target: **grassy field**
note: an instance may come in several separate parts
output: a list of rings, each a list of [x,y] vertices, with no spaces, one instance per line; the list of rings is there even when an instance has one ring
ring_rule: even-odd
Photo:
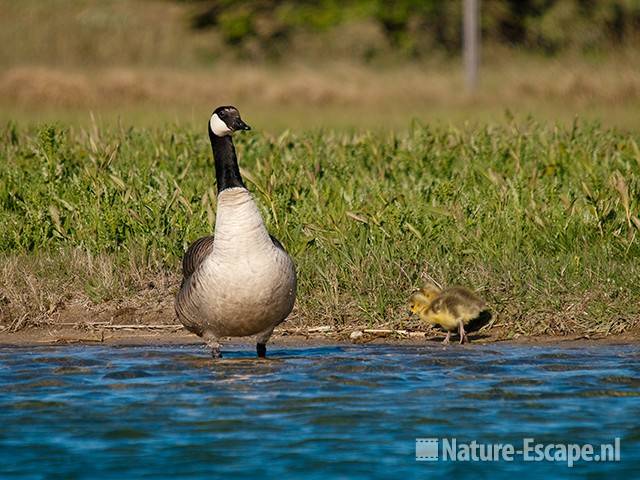
[[[640,327],[640,219],[640,136],[578,122],[567,128],[515,121],[502,125],[461,129],[413,124],[405,133],[319,130],[275,135],[256,132],[236,136],[241,168],[270,229],[290,251],[299,269],[299,297],[290,325],[379,326],[416,327],[416,319],[408,320],[407,296],[429,278],[444,285],[463,284],[477,290],[490,304],[497,328],[507,337],[517,334],[621,333]],[[170,305],[179,283],[179,261],[187,244],[214,229],[216,202],[211,154],[205,130],[166,124],[161,128],[41,126],[35,129],[9,123],[0,130],[0,323],[6,328],[17,329],[49,322],[80,306],[90,313],[109,305],[140,312],[161,309],[166,323],[175,321]],[[250,124],[252,114],[242,111]]]

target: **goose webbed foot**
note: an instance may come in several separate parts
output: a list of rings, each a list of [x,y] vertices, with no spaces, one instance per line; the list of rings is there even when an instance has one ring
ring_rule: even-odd
[[[448,330],[445,338],[442,343],[444,345],[448,345],[450,341],[450,336],[451,334]]]
[[[266,345],[267,344],[258,342],[256,345],[257,355],[258,358],[266,358]]]

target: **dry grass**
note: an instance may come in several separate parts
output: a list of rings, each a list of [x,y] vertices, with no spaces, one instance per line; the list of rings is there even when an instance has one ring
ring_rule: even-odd
[[[409,65],[382,71],[351,65],[334,64],[321,69],[311,69],[300,65],[277,69],[243,66],[183,71],[116,67],[96,70],[67,70],[44,67],[12,67],[0,73],[0,104],[5,108],[4,119],[37,120],[45,112],[53,112],[47,120],[73,112],[88,120],[87,111],[92,110],[104,116],[115,115],[129,123],[141,116],[153,121],[172,119],[179,121],[204,118],[214,105],[232,103],[261,113],[257,121],[274,129],[329,126],[406,127],[410,119],[454,121],[495,119],[507,109],[514,114],[569,121],[578,116],[625,128],[640,128],[640,120],[634,113],[640,105],[640,70],[634,64],[612,65],[597,69],[587,64],[564,65],[517,61],[486,72],[481,90],[473,97],[466,95],[458,72],[448,67],[432,70]],[[144,112],[131,116],[132,111]]]
[[[191,9],[188,4],[162,0],[123,1],[119,0],[0,0],[0,44],[11,48],[0,48],[0,67],[25,64],[57,66],[140,65],[167,65],[181,67],[197,64],[214,53],[209,47],[215,44],[215,34],[202,35],[190,29],[188,16]]]
[[[0,260],[0,332],[38,331],[65,328],[86,329],[119,327],[151,329],[179,325],[172,303],[179,284],[179,277],[175,271],[143,271],[133,266],[129,269],[123,268],[115,257],[105,255],[96,257],[77,248],[70,255],[62,257],[30,255],[6,257]],[[490,326],[490,336],[495,339],[508,339],[520,336],[566,336],[576,335],[599,336],[634,334],[640,331],[640,317],[635,311],[624,314],[608,312],[606,305],[613,302],[609,286],[599,289],[571,292],[561,283],[548,285],[544,290],[532,285],[531,298],[515,297],[508,291],[481,292],[490,302],[493,317]],[[304,297],[299,300],[283,328],[290,332],[306,332],[327,328],[332,332],[349,332],[360,329],[398,329],[412,331],[424,331],[429,329],[416,318],[408,316],[402,305],[385,307],[385,316],[372,322],[371,317],[380,317],[364,308],[350,294],[340,293],[340,281],[335,277],[325,279],[331,292],[314,292],[323,299],[319,303]],[[548,303],[532,300],[538,307],[523,309],[523,305],[535,298],[562,298],[562,304]],[[632,305],[635,300],[629,292],[623,292],[624,298],[615,298],[616,304]],[[430,278],[428,263],[422,273],[423,280]],[[593,318],[593,310],[600,311],[603,317]],[[370,298],[367,303],[376,303],[375,298]],[[505,284],[518,281],[505,279]],[[371,290],[372,297],[379,293]],[[332,272],[325,272],[329,278]]]
[[[478,105],[500,103],[505,105],[562,101],[568,107],[596,104],[621,105],[640,100],[640,69],[635,65],[610,65],[594,71],[594,67],[586,64],[565,67],[560,64],[543,64],[527,63],[511,65],[507,64],[486,72],[483,88],[473,98],[465,94],[457,71],[448,69],[430,70],[408,65],[403,67],[382,71],[345,64],[339,64],[313,69],[298,65],[275,69],[237,65],[197,71],[145,70],[126,68],[113,68],[98,70],[65,70],[43,67],[11,67],[0,74],[0,95],[5,103],[20,106],[99,107],[140,103],[167,104],[193,106],[203,103],[213,105],[226,99],[277,106],[281,105],[363,107],[374,105],[385,107],[395,104],[406,106],[417,104],[425,108],[435,105],[445,106]]]
[[[166,272],[143,269],[132,260],[126,268],[111,255],[94,255],[82,249],[74,249],[46,255],[11,255],[0,258],[0,322],[10,331],[18,331],[25,328],[55,325],[61,322],[74,322],[80,324],[87,321],[100,321],[106,319],[116,323],[175,323],[172,300],[179,283],[177,275]]]

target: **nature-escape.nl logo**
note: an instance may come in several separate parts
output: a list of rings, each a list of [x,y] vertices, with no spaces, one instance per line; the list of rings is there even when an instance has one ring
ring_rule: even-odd
[[[519,448],[513,443],[480,443],[474,440],[470,442],[460,442],[455,438],[416,438],[416,461],[490,462],[504,461],[509,462],[520,459],[525,462],[563,462],[569,467],[573,467],[576,462],[619,462],[621,457],[620,450],[620,438],[616,437],[612,443],[599,444],[551,443],[546,444],[538,442],[533,438],[524,438]]]

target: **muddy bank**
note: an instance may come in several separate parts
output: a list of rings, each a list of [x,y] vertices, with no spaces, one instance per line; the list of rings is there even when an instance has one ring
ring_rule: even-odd
[[[34,345],[93,344],[123,345],[132,344],[146,345],[159,344],[203,344],[202,340],[184,329],[175,316],[172,297],[164,295],[142,304],[117,305],[112,303],[90,306],[79,303],[70,303],[46,318],[35,322],[20,317],[10,322],[0,322],[0,345]],[[437,344],[443,340],[444,333],[425,325],[413,316],[400,324],[391,322],[375,325],[368,323],[350,322],[346,324],[322,324],[316,319],[304,319],[295,308],[288,320],[276,329],[270,343],[274,346],[292,346],[377,343],[414,345],[428,343]],[[472,332],[469,336],[472,343],[510,342],[539,344],[575,342],[640,343],[640,329],[633,328],[622,333],[607,331],[578,331],[565,335],[526,335],[522,332],[515,332],[510,322],[496,319],[477,332]],[[252,337],[223,340],[226,345],[254,345],[256,341]],[[456,344],[458,338],[454,335],[451,344]]]
[[[78,344],[133,345],[178,345],[203,344],[201,339],[185,330],[181,325],[104,325],[93,327],[86,324],[57,326],[52,324],[44,327],[26,329],[16,332],[0,331],[0,346],[32,346]],[[403,330],[363,328],[334,329],[329,327],[299,328],[281,328],[276,330],[270,342],[271,347],[287,346],[296,347],[343,344],[404,344],[408,345],[431,344],[439,344],[444,336],[436,331]],[[485,344],[497,342],[508,342],[518,344],[561,344],[565,346],[595,343],[607,344],[636,343],[640,344],[640,336],[637,332],[620,335],[575,335],[559,336],[551,335],[529,336],[517,335],[509,337],[499,330],[470,334],[471,344]],[[225,345],[254,346],[255,340],[251,337],[237,338],[223,340]],[[452,347],[458,347],[457,342],[453,340]]]

